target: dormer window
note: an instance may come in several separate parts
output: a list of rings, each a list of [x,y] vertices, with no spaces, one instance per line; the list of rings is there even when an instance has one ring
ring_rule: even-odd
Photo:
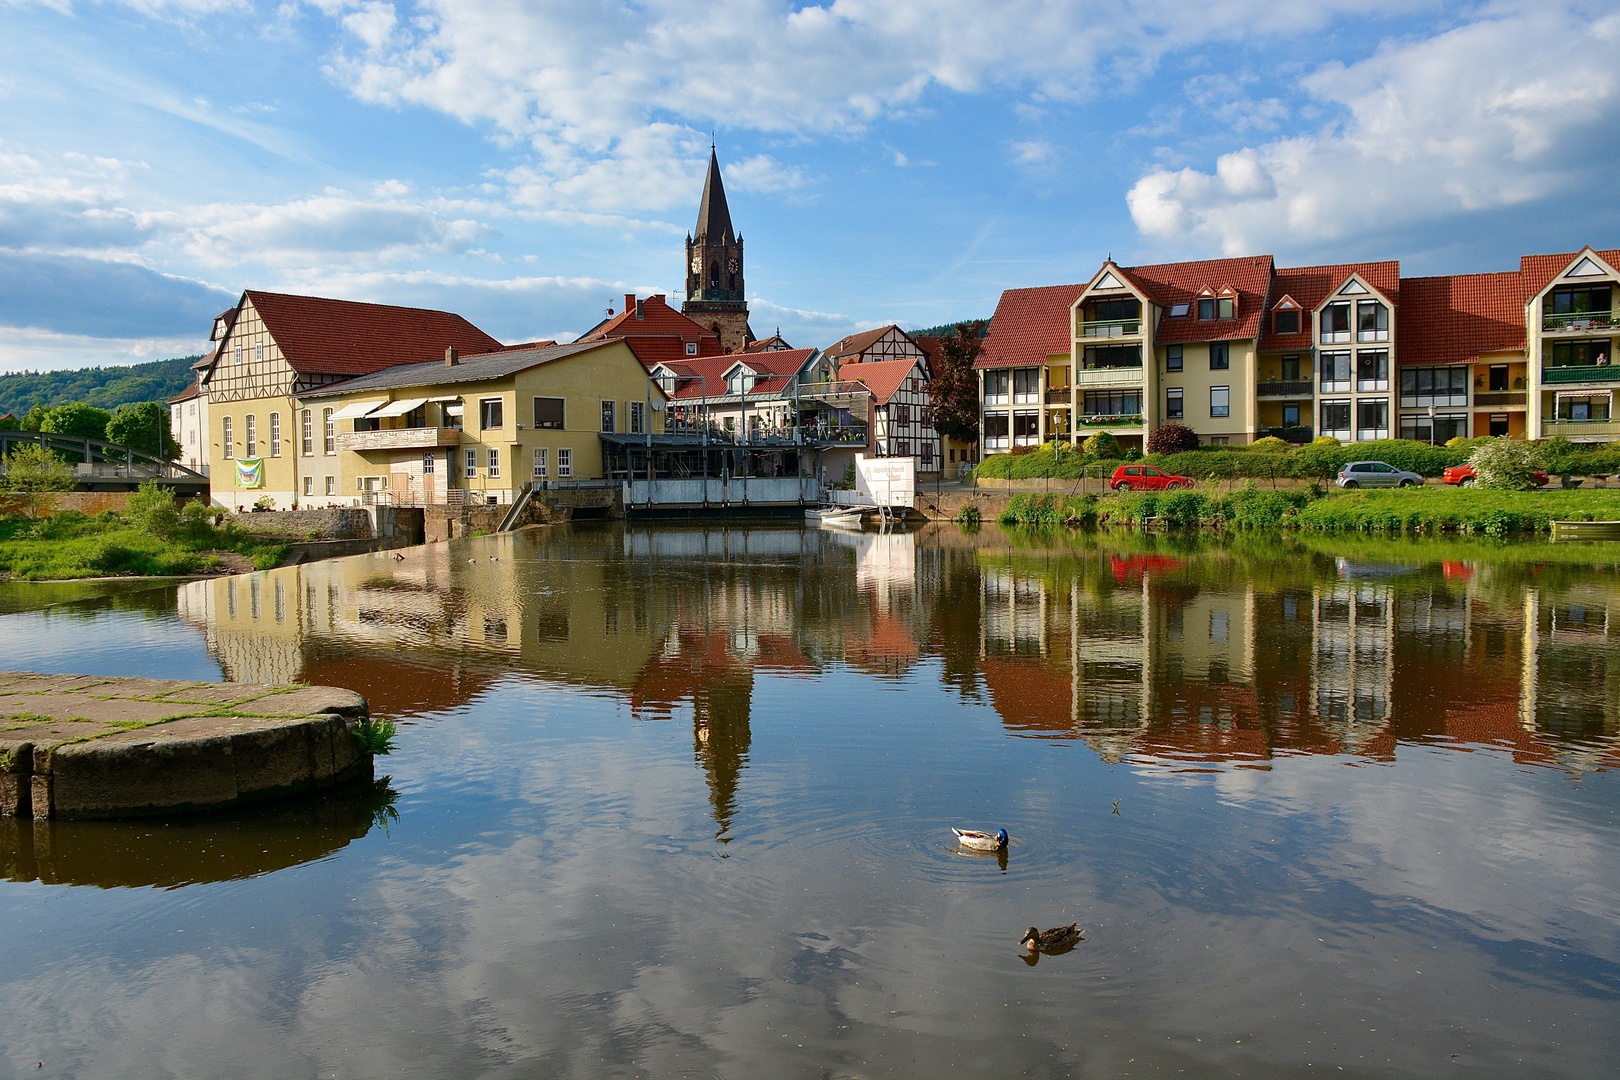
[[[1274,318],[1274,325],[1275,333],[1279,335],[1292,335],[1298,333],[1300,324],[1299,312],[1296,308],[1286,310],[1276,310]]]
[[[1203,297],[1198,299],[1198,319],[1202,321],[1209,321],[1216,319],[1216,302],[1214,297]]]
[[[1216,302],[1217,318],[1222,320],[1235,319],[1237,296],[1235,290],[1228,286],[1222,290]]]
[[[698,344],[695,342],[687,342],[685,345],[685,354],[690,357],[698,355]]]

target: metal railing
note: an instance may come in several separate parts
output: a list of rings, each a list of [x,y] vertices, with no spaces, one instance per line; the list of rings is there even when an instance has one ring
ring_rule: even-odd
[[[1066,387],[1058,389],[1048,389],[1045,393],[1045,404],[1051,405],[1070,404],[1072,397],[1072,391]]]
[[[40,432],[5,430],[0,432],[0,474],[4,473],[4,459],[19,445],[36,445],[76,463],[93,466],[88,472],[93,477],[144,480],[149,479],[207,483],[207,477],[189,468],[132,448],[103,440]]]
[[[1614,382],[1620,381],[1620,365],[1585,365],[1581,366],[1548,366],[1543,368],[1542,383]]]
[[[1527,404],[1527,395],[1525,391],[1515,392],[1475,392],[1475,405],[1479,407],[1522,406]]]
[[[1085,427],[1120,426],[1127,426],[1140,425],[1143,421],[1142,415],[1138,413],[1132,414],[1096,414],[1079,417],[1078,425]]]
[[[1256,385],[1256,397],[1311,397],[1314,389],[1314,379],[1298,379],[1296,380],[1267,380]]]
[[[1552,314],[1543,314],[1543,332],[1554,332],[1576,330],[1602,330],[1613,329],[1619,322],[1610,310],[1599,311]]]
[[[1141,318],[1119,319],[1084,321],[1078,322],[1079,336],[1083,338],[1104,338],[1134,336],[1141,332]]]

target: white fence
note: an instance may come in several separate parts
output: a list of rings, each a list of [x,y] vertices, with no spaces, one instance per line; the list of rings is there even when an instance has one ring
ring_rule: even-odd
[[[779,506],[817,503],[820,484],[811,477],[755,478],[734,477],[729,479],[711,478],[626,481],[623,487],[626,508],[712,506]]]

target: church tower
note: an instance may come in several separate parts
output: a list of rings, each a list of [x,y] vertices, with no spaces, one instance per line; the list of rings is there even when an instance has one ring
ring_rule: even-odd
[[[711,145],[711,157],[702,195],[695,232],[686,239],[686,299],[682,306],[682,313],[705,327],[718,330],[722,347],[729,352],[739,352],[755,338],[748,324],[748,312],[744,282],[744,255],[742,238],[733,231],[715,150]]]

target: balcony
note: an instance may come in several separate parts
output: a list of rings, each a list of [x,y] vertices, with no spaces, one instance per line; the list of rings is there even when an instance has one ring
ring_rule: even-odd
[[[1067,388],[1060,389],[1050,389],[1045,392],[1045,405],[1068,405],[1071,401],[1071,390]]]
[[[1475,407],[1500,407],[1525,406],[1527,402],[1527,394],[1523,391],[1515,392],[1475,392]]]
[[[1078,386],[1140,386],[1143,381],[1143,367],[1139,365],[1124,367],[1112,367],[1082,368],[1074,372],[1074,381]]]
[[[1620,439],[1620,420],[1608,419],[1595,421],[1547,420],[1542,423],[1542,437],[1564,436],[1574,442],[1607,442]]]
[[[1086,339],[1105,338],[1115,338],[1135,336],[1141,334],[1141,319],[1083,321],[1078,323],[1079,336]]]
[[[1272,380],[1258,383],[1256,387],[1256,396],[1260,398],[1310,398],[1313,394],[1314,379],[1294,380]]]
[[[459,445],[461,438],[461,429],[442,427],[420,427],[344,433],[336,434],[337,449],[352,451],[376,451],[406,449],[429,449]]]
[[[1261,428],[1257,434],[1257,438],[1272,437],[1279,438],[1293,444],[1301,445],[1309,443],[1313,437],[1313,428],[1306,426],[1294,426],[1292,427],[1283,427]]]
[[[1078,426],[1092,428],[1139,427],[1143,421],[1142,414],[1100,414],[1079,417]]]
[[[1610,334],[1620,323],[1620,319],[1616,319],[1610,311],[1544,314],[1543,325],[1543,333],[1578,333],[1582,332]]]
[[[1620,382],[1620,365],[1544,367],[1542,374],[1542,383],[1547,384],[1592,383],[1609,383]]]

